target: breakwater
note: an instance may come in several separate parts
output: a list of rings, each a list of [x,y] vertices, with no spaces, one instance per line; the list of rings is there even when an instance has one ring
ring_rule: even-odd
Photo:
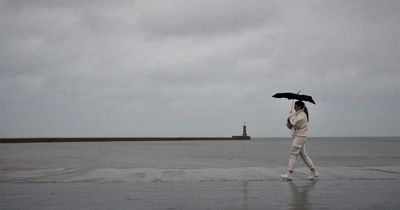
[[[35,138],[0,138],[0,143],[36,143],[57,142],[105,142],[122,141],[126,142],[133,141],[201,141],[224,140],[250,140],[250,136],[233,136],[231,137],[51,137],[39,138],[41,137]]]

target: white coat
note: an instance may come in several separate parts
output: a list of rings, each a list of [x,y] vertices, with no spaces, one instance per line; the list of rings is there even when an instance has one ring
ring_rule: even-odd
[[[307,137],[308,133],[308,122],[306,113],[302,110],[298,110],[297,112],[292,112],[290,113],[286,124],[289,129],[291,129],[292,134],[292,138],[297,137],[295,136],[302,137]]]

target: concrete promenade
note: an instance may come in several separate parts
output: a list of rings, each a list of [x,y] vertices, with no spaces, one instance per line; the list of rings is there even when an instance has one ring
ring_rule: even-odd
[[[0,209],[365,209],[400,209],[400,167],[364,167],[360,168],[344,167],[320,168],[321,177],[315,181],[309,181],[305,179],[308,172],[304,167],[298,169],[293,181],[289,182],[281,181],[278,176],[285,168],[243,168],[223,169],[219,168],[199,169],[99,169],[93,170],[59,169],[12,170],[0,172]]]

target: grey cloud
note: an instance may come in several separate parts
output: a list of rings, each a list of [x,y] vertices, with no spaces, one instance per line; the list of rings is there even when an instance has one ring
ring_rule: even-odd
[[[288,136],[287,132],[280,120],[285,118],[290,105],[289,101],[270,98],[274,92],[303,90],[304,94],[311,94],[317,101],[317,106],[311,106],[313,135],[398,135],[399,77],[399,24],[397,2],[385,1],[379,4],[362,1],[342,2],[314,1],[300,2],[262,1],[168,1],[68,1],[0,1],[0,91],[2,95],[0,115],[0,136],[86,135],[90,136],[125,135],[149,136],[176,135],[219,135],[224,136],[239,132],[242,121],[247,120],[249,124],[249,133],[254,136]],[[332,126],[337,126],[337,134],[330,132]]]
[[[11,0],[3,0],[0,2],[0,6],[12,12],[21,12],[25,10],[40,8],[47,9],[74,9],[91,8],[112,7],[115,5],[118,7],[121,5],[126,5],[131,4],[132,1],[128,0],[118,0],[118,2],[112,3],[106,0],[76,0],[72,1],[54,0],[21,0],[17,1]]]
[[[300,14],[296,9],[289,8],[287,12],[285,24],[290,30],[286,35],[285,40],[280,47],[284,50],[278,54],[275,60],[278,65],[295,70],[295,68],[302,68],[302,72],[325,76],[334,76],[342,73],[346,76],[348,71],[356,71],[356,76],[367,77],[378,77],[382,75],[398,75],[399,58],[400,40],[399,19],[398,14],[399,6],[398,1],[386,1],[382,4],[375,1],[353,1],[348,4],[342,1],[337,2],[319,1],[312,2],[303,7]],[[300,6],[295,3],[292,7]],[[380,18],[374,18],[379,14]]]
[[[153,36],[186,36],[211,35],[221,33],[236,33],[244,30],[248,30],[262,26],[275,18],[277,8],[274,2],[257,0],[245,1],[188,1],[180,0],[171,2],[161,1],[144,1],[139,3],[138,6],[142,10],[138,17],[138,23],[141,29]]]

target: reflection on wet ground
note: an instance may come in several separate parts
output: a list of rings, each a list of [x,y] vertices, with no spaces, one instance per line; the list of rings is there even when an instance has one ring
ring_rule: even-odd
[[[299,210],[312,209],[399,209],[400,185],[398,180],[382,180],[340,180],[314,181],[310,182],[305,180],[289,182],[281,181],[217,181],[195,182],[108,182],[36,183],[6,183],[0,184],[0,209],[128,209],[224,209],[272,209],[276,210],[283,209]]]
[[[289,204],[290,209],[295,210],[304,210],[311,209],[312,206],[309,200],[309,192],[313,190],[314,187],[318,181],[316,180],[314,181],[307,182],[302,185],[298,185],[295,181],[292,181],[288,183],[289,187],[290,187],[291,197]]]

